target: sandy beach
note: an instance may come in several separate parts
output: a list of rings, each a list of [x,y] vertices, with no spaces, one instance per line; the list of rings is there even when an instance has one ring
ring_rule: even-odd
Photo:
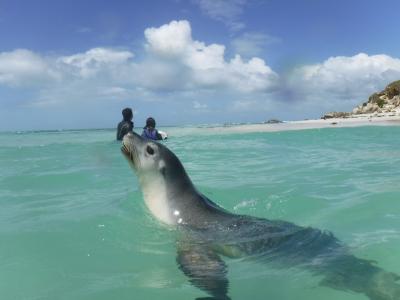
[[[361,114],[346,118],[315,119],[296,121],[285,121],[281,123],[269,124],[245,124],[211,128],[213,130],[220,132],[268,132],[292,130],[314,129],[321,128],[347,127],[370,126],[400,126],[400,111],[399,113]]]

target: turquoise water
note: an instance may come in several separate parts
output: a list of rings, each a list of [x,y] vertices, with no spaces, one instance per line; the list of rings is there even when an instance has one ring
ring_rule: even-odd
[[[159,224],[147,212],[134,174],[121,154],[119,143],[113,141],[115,134],[114,130],[84,130],[78,131],[10,133],[0,133],[0,299],[162,299],[187,300],[206,295],[191,285],[176,266],[175,232]],[[171,138],[164,143],[180,157],[193,181],[204,194],[230,211],[272,219],[282,219],[301,225],[329,230],[351,247],[353,253],[359,257],[377,261],[380,268],[400,274],[400,127],[377,127],[339,128],[250,134],[230,133],[220,134],[206,128],[166,128]],[[227,259],[230,285],[229,295],[234,299],[346,299],[367,299],[364,295],[318,286],[319,279],[306,271],[289,266],[277,269],[271,266],[247,261]]]

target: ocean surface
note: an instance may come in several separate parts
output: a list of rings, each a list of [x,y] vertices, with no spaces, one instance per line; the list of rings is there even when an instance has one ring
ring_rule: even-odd
[[[176,265],[175,232],[154,220],[145,207],[136,177],[121,154],[114,130],[77,130],[6,133],[0,133],[0,299],[49,300],[163,299],[184,300],[206,297],[205,293],[192,286]],[[357,257],[373,260],[383,269],[400,274],[400,126],[371,127],[338,128],[256,133],[220,133],[209,128],[163,128],[171,137],[164,143],[181,159],[193,181],[200,191],[229,211],[271,219],[277,219],[331,231],[348,246]],[[346,300],[367,299],[363,294],[340,291],[318,285],[321,278],[292,266],[277,268],[270,265],[241,260],[226,259],[230,284],[229,294],[233,300],[246,299]]]

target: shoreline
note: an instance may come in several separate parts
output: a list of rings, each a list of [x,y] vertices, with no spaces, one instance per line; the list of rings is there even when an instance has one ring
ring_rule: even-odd
[[[241,133],[264,132],[292,131],[295,130],[319,129],[328,128],[342,128],[368,126],[400,126],[400,111],[395,113],[366,114],[354,115],[350,117],[322,119],[311,119],[292,121],[283,121],[280,123],[255,123],[226,125],[220,124],[198,126],[200,125],[176,126],[159,126],[162,130],[173,134],[170,136],[184,134],[188,130],[195,130],[201,133],[204,129],[206,132],[223,133]],[[114,131],[116,128],[80,128],[82,129],[31,130],[0,131],[0,134],[12,134],[39,133],[48,132],[52,133],[74,131]]]
[[[342,118],[319,119],[315,119],[296,121],[285,121],[281,123],[269,124],[256,124],[234,125],[230,126],[209,128],[211,130],[229,133],[240,132],[244,133],[257,132],[268,132],[283,131],[300,130],[311,129],[334,128],[359,127],[362,126],[400,126],[400,114],[389,113],[385,114],[369,114],[355,115],[350,117]]]

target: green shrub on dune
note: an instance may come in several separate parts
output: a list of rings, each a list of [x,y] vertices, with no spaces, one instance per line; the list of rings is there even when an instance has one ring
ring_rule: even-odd
[[[392,99],[395,96],[400,94],[400,80],[398,80],[391,83],[385,88],[384,93],[387,95],[388,99]]]

